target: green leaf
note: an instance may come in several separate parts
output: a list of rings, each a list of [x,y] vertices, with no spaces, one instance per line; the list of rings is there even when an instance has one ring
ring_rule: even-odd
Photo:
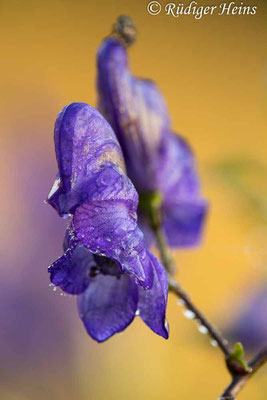
[[[237,359],[242,359],[244,356],[244,349],[242,343],[238,342],[237,342],[234,347],[234,349],[232,353],[232,356]]]
[[[228,368],[232,375],[236,376],[237,375],[245,375],[251,372],[251,368],[249,367],[244,359],[245,351],[244,353],[243,345],[239,342],[237,342],[234,346],[233,352],[232,352],[230,356],[228,356],[226,360]]]

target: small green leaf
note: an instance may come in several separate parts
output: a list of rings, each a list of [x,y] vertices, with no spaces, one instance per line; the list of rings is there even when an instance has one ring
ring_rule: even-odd
[[[245,356],[244,350],[242,344],[239,342],[234,345],[234,347],[233,351],[230,356],[228,356],[226,360],[228,368],[232,375],[236,376],[237,375],[245,375],[251,372],[251,368],[249,367],[244,359],[244,354]]]
[[[242,359],[244,356],[244,349],[242,343],[238,342],[234,345],[234,349],[232,353],[232,356],[237,359]]]

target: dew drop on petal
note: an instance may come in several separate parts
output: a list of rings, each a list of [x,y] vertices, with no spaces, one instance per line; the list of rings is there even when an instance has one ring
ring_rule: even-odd
[[[54,288],[53,286],[53,288],[54,293],[57,289],[56,285]]]
[[[54,195],[59,188],[60,186],[60,178],[57,178],[54,183],[48,195],[48,200]]]
[[[135,316],[139,316],[140,314],[140,310],[136,310],[135,315]]]
[[[195,313],[192,311],[187,309],[183,311],[184,316],[189,319],[194,319],[195,317]]]
[[[178,305],[180,306],[184,306],[185,305],[185,301],[181,299],[180,298],[177,302]]]
[[[169,331],[169,324],[166,318],[165,317],[164,326],[167,331],[168,333]]]

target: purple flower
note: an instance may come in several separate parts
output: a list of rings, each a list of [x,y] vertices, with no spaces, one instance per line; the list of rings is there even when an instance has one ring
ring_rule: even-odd
[[[266,282],[263,284],[258,285],[246,295],[246,299],[240,306],[240,312],[232,326],[228,328],[228,333],[234,341],[240,341],[248,351],[258,351],[267,344],[267,289]]]
[[[125,31],[123,36],[119,34],[107,38],[100,46],[97,59],[98,77],[99,108],[116,133],[124,155],[128,174],[141,196],[147,193],[160,192],[162,196],[162,206],[163,226],[170,246],[178,246],[195,245],[200,240],[207,207],[206,201],[201,197],[199,181],[196,170],[194,157],[188,145],[181,137],[174,134],[171,129],[169,114],[164,100],[157,86],[150,80],[139,79],[133,76],[130,70],[125,40]],[[145,215],[140,215],[143,224],[146,224]]]
[[[64,244],[64,254],[49,267],[51,282],[67,293],[78,295],[78,305],[80,316],[88,332],[95,340],[102,342],[114,334],[123,330],[131,323],[137,313],[155,333],[167,338],[168,332],[165,321],[168,287],[167,275],[162,265],[146,248],[143,234],[137,225],[137,217],[138,195],[129,178],[125,175],[122,153],[114,132],[98,111],[83,103],[73,103],[63,109],[57,119],[55,126],[55,142],[56,154],[59,171],[56,181],[48,197],[48,203],[52,205],[62,217],[70,217],[71,221],[66,233]]]

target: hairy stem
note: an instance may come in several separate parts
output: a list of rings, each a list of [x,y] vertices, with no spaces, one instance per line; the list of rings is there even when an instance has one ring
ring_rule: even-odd
[[[228,341],[224,338],[214,325],[212,325],[202,312],[201,312],[191,300],[189,296],[172,277],[169,277],[169,285],[170,291],[174,293],[178,297],[183,300],[185,307],[193,313],[194,317],[201,325],[207,329],[207,332],[215,343],[222,351],[226,357],[230,356],[231,350],[228,345]]]
[[[230,384],[225,390],[219,399],[222,400],[234,400],[241,390],[252,376],[267,362],[267,345],[263,350],[258,353],[248,364],[248,365],[251,369],[250,373],[249,373],[245,375],[241,375],[235,376]]]
[[[161,260],[168,274],[169,286],[170,291],[172,292],[183,301],[183,305],[192,312],[192,318],[198,321],[199,324],[206,328],[206,331],[215,342],[224,354],[227,367],[232,376],[232,381],[220,398],[220,400],[234,400],[237,395],[250,378],[267,362],[267,347],[265,348],[252,359],[247,366],[242,357],[239,361],[235,359],[235,348],[233,352],[228,344],[228,342],[217,329],[205,316],[192,301],[189,296],[174,279],[172,275],[175,271],[175,265],[169,251],[164,234],[161,227],[159,210],[155,208],[151,207],[150,221],[151,227],[155,234],[160,254]],[[243,347],[240,343],[239,346]]]
[[[216,327],[214,327],[192,301],[189,296],[181,287],[177,281],[172,278],[172,274],[175,270],[174,262],[169,252],[164,235],[160,226],[160,224],[154,224],[153,229],[155,233],[160,254],[162,262],[165,268],[169,275],[169,288],[171,292],[172,292],[184,302],[185,307],[193,313],[192,315],[200,324],[206,328],[207,332],[210,336],[215,342],[222,351],[226,357],[231,356],[231,350],[226,339],[225,340]]]

